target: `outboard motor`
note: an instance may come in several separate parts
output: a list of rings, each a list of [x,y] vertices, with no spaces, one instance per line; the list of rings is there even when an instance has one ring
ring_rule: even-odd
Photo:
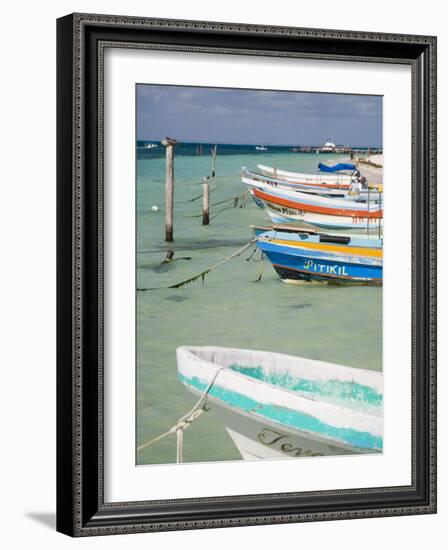
[[[367,189],[368,188],[368,184],[367,180],[365,176],[360,175],[358,178],[358,180],[362,186],[363,189]]]
[[[358,180],[354,180],[351,184],[350,190],[350,194],[356,202],[360,199],[360,193],[362,188],[362,184]]]

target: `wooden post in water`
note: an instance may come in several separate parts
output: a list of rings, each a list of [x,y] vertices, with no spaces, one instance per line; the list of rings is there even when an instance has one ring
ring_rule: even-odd
[[[216,171],[216,161],[217,149],[217,145],[215,144],[212,149],[212,164],[211,177],[215,177]]]
[[[166,137],[161,143],[166,147],[166,185],[165,208],[166,234],[165,239],[168,243],[173,241],[173,220],[174,198],[174,146],[176,145],[177,141],[171,138]]]
[[[203,194],[202,215],[202,225],[209,225],[209,178],[205,177],[204,179],[203,186]]]

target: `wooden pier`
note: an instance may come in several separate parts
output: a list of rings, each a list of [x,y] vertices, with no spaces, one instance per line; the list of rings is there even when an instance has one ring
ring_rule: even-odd
[[[311,153],[309,154],[328,153],[343,154],[354,155],[367,154],[365,155],[382,154],[383,151],[382,148],[366,147],[368,148],[359,148],[347,146],[335,146],[334,148],[330,148],[323,146],[298,146],[290,149],[291,152],[298,153]]]

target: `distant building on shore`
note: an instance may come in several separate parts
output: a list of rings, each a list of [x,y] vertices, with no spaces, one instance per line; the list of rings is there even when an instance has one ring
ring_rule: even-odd
[[[374,147],[360,147],[344,145],[336,145],[332,139],[328,138],[324,145],[318,146],[304,146],[294,147],[290,150],[293,152],[302,153],[313,153],[317,154],[322,153],[348,154],[352,155],[356,153],[357,154],[382,154],[382,148]]]
[[[338,152],[335,143],[332,142],[330,138],[329,138],[324,145],[320,148],[320,152],[327,152],[329,153],[334,152]]]

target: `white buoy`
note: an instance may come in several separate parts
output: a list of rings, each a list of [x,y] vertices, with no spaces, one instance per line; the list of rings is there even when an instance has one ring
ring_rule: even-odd
[[[155,205],[154,204],[151,208],[151,211],[155,212],[159,211],[159,207]]]

